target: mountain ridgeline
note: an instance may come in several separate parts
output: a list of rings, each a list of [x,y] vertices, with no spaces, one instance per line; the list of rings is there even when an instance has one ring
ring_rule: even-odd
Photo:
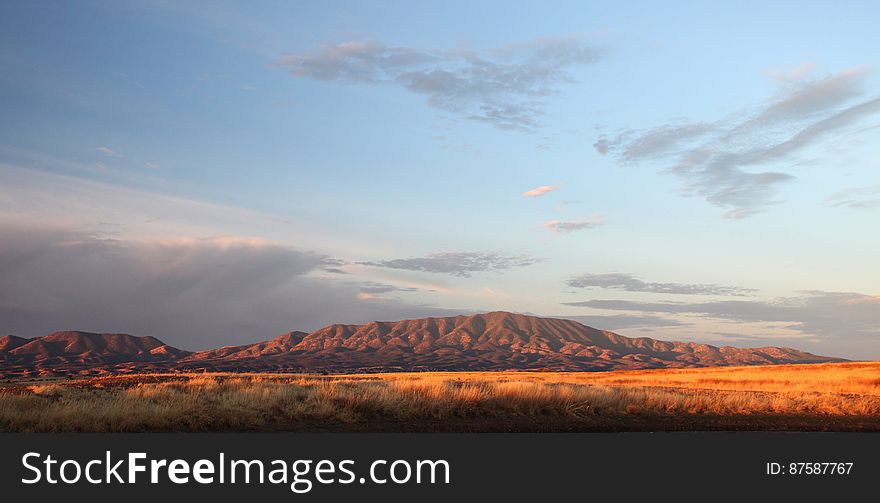
[[[586,371],[827,362],[844,361],[838,358],[819,356],[790,348],[770,347],[753,348],[719,347],[704,344],[661,341],[649,338],[631,338],[592,328],[571,320],[537,317],[505,312],[493,312],[478,315],[420,319],[350,325],[334,324],[310,333],[293,331],[264,342],[193,352],[173,348],[152,337],[139,337],[122,334],[100,334],[69,331],[29,339],[13,336],[0,337],[0,373],[6,376],[26,376],[89,375],[109,373],[182,371],[299,372],[415,371],[428,370],[461,371],[536,370]]]

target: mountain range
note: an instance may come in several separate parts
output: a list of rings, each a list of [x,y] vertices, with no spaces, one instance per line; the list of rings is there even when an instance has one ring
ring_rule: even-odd
[[[612,332],[595,329],[572,320],[538,317],[506,312],[492,312],[476,315],[417,319],[356,325],[333,324],[310,333],[294,331],[257,343],[193,352],[172,347],[153,337],[68,331],[30,339],[9,335],[0,338],[0,373],[6,377],[27,376],[90,375],[108,373],[184,371],[256,371],[328,372],[436,370],[451,371],[541,370],[584,371],[827,362],[844,361],[838,358],[819,356],[791,348],[775,347],[743,348],[626,337]]]

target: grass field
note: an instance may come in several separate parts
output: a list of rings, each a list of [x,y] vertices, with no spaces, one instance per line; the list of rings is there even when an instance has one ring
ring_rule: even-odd
[[[623,431],[646,430],[767,430],[880,431],[880,362],[588,373],[536,372],[470,373],[404,373],[323,376],[295,374],[145,374],[40,382],[11,382],[0,386],[0,431]]]

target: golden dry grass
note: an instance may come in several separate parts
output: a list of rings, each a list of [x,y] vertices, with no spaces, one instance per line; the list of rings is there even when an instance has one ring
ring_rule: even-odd
[[[546,424],[564,425],[565,429],[628,429],[635,425],[643,429],[726,429],[729,424],[751,429],[798,429],[804,426],[797,419],[809,419],[807,428],[834,429],[858,419],[857,429],[880,429],[880,380],[880,363],[826,364],[588,373],[534,372],[472,373],[406,373],[323,376],[272,374],[147,374],[34,384],[20,383],[0,388],[0,431],[202,431],[257,430],[405,430],[412,431],[461,429],[481,431],[545,429]]]

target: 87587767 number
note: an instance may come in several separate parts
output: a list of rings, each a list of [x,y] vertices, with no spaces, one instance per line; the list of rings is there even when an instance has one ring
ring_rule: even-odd
[[[766,465],[766,475],[850,475],[854,464],[853,462],[791,462],[787,463],[769,462]]]

